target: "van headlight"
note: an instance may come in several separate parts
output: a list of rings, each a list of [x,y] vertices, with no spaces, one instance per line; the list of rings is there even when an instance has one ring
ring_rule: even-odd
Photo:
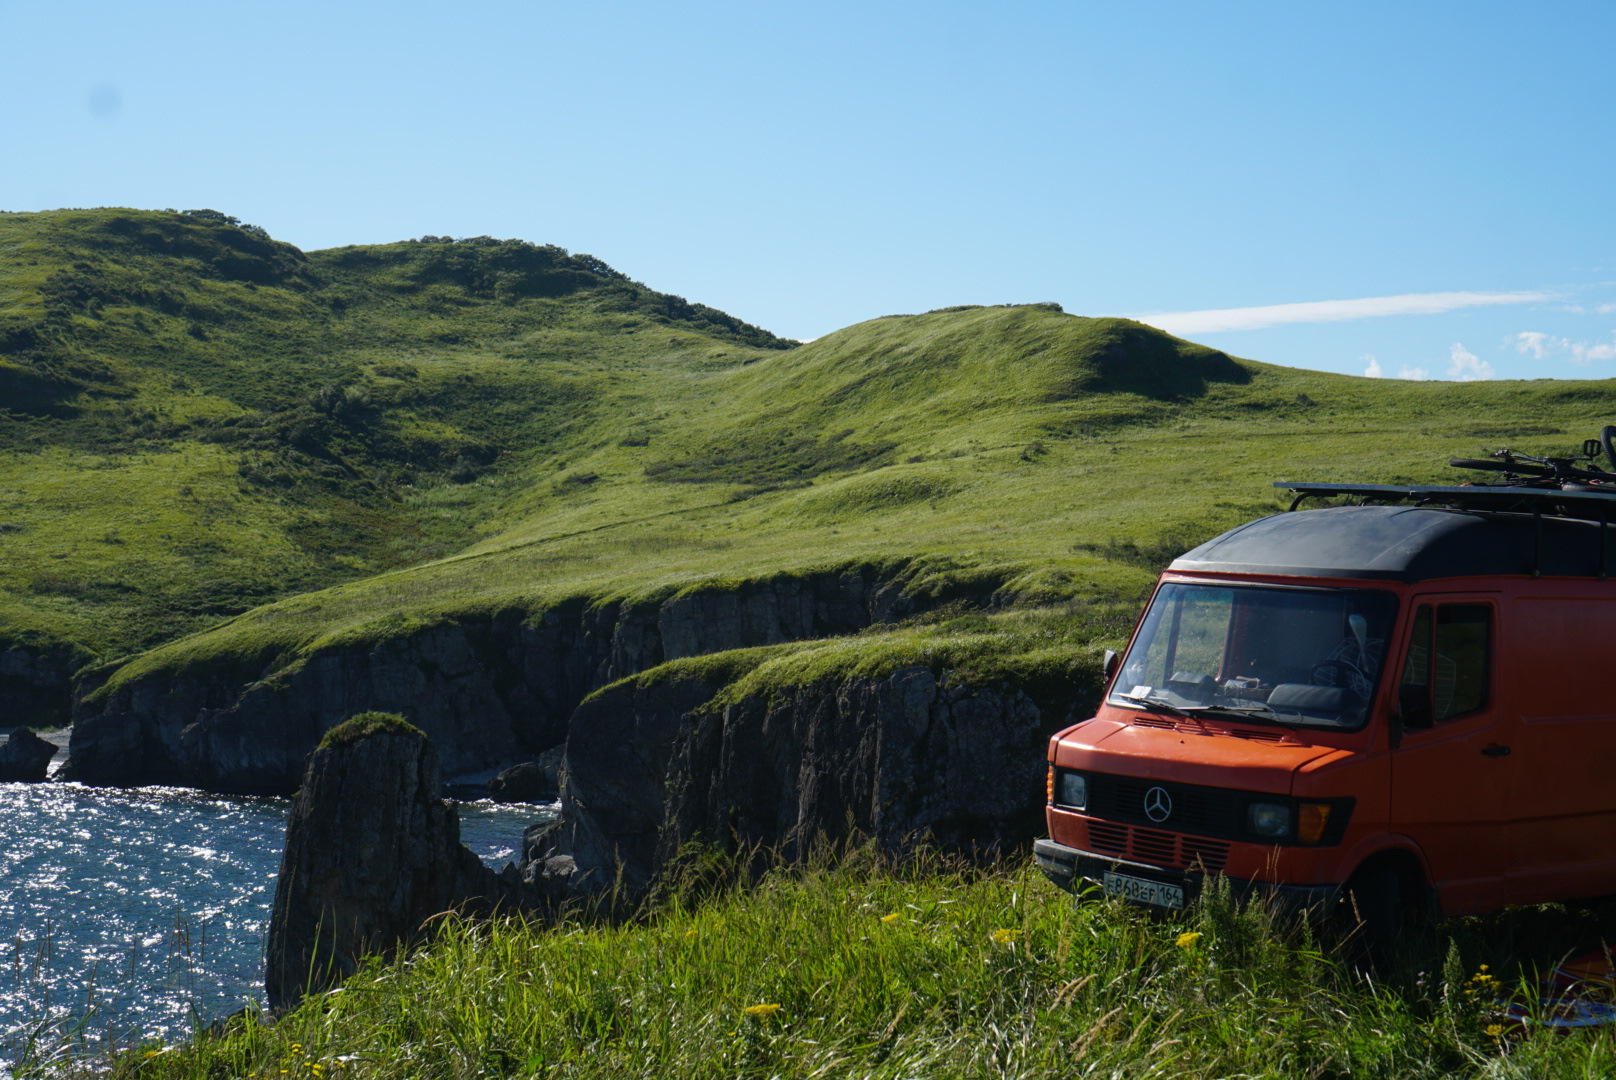
[[[1291,834],[1291,809],[1288,805],[1268,803],[1253,803],[1248,806],[1248,827],[1251,832],[1260,836],[1276,838],[1282,838]]]
[[[1085,810],[1087,802],[1087,790],[1086,779],[1082,774],[1070,772],[1061,772],[1058,779],[1057,801],[1059,805],[1079,810]]]

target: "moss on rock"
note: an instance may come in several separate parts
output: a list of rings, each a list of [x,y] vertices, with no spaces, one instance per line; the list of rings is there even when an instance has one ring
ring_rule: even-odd
[[[426,737],[423,731],[397,714],[373,711],[354,715],[326,732],[319,745],[320,750],[350,745],[370,736],[381,734]]]

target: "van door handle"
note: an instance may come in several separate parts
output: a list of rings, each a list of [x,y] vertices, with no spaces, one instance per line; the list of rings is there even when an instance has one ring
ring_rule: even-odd
[[[1481,751],[1482,756],[1497,757],[1509,756],[1512,749],[1508,746],[1495,746],[1484,747]]]

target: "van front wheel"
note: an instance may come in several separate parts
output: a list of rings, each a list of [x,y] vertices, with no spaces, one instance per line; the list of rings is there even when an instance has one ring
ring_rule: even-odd
[[[1381,860],[1361,867],[1344,888],[1338,913],[1347,959],[1355,969],[1383,976],[1390,970],[1403,925],[1406,902],[1414,898],[1406,897],[1402,877],[1389,861]]]

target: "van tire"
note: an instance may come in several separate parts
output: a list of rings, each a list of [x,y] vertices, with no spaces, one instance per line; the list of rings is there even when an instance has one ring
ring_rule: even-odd
[[[1397,867],[1389,859],[1377,859],[1361,867],[1343,889],[1338,914],[1346,959],[1352,967],[1362,973],[1384,976],[1390,971],[1411,901],[1417,901],[1409,892]]]

